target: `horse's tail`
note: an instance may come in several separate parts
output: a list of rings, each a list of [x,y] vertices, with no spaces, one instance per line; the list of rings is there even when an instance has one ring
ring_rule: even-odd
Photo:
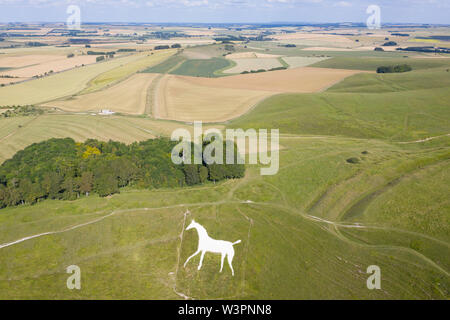
[[[237,241],[231,244],[234,245],[241,243],[241,240],[239,240]]]

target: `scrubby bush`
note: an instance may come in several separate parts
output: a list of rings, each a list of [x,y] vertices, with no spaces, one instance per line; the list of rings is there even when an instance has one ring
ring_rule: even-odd
[[[383,46],[397,46],[397,43],[394,41],[389,41],[385,43],[384,42]]]
[[[170,45],[157,45],[159,46],[155,46],[154,50],[162,50],[171,48],[168,46]]]
[[[348,163],[353,164],[357,164],[361,161],[357,158],[355,157],[351,157],[353,158],[350,158],[346,160],[347,162]]]
[[[397,73],[408,72],[412,70],[412,68],[411,66],[406,64],[401,64],[403,65],[387,66],[381,66],[377,68],[377,73]]]

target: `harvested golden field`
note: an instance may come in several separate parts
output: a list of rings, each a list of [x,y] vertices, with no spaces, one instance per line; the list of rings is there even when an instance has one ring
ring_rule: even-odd
[[[0,105],[21,105],[42,103],[75,94],[79,92],[85,88],[90,80],[103,73],[139,59],[136,54],[120,58],[116,58],[106,61],[74,69],[42,78],[24,82],[11,86],[0,88]]]
[[[156,93],[154,112],[155,118],[192,122],[197,120],[207,122],[223,122],[240,116],[248,111],[259,102],[273,94],[294,92],[301,93],[317,92],[323,90],[349,76],[362,71],[355,70],[347,70],[305,67],[278,71],[251,74],[247,74],[217,78],[209,78],[167,75],[160,81]]]
[[[106,89],[82,95],[66,100],[62,100],[54,101],[44,104],[44,106],[51,107],[55,107],[66,111],[79,112],[92,111],[97,112],[104,109],[122,113],[133,114],[144,114],[148,88],[157,75],[155,74],[141,73],[134,75],[126,80]]]
[[[43,62],[35,64],[29,62],[27,56],[22,57],[23,63],[27,63],[28,67],[25,67],[12,70],[5,71],[0,73],[0,75],[8,75],[16,77],[29,78],[34,77],[32,76],[42,75],[51,71],[55,72],[59,72],[77,67],[78,66],[92,64],[96,62],[96,57],[91,55],[81,55],[70,58],[65,57],[67,56],[53,56],[53,60]]]
[[[176,130],[181,128],[189,131],[193,136],[194,132],[194,126],[187,123],[185,124],[173,121],[157,120],[145,117],[140,117],[124,116],[121,121],[126,122],[134,127],[143,129],[157,136],[171,137],[172,133]],[[213,129],[224,130],[226,126],[217,124],[203,124],[203,130]]]
[[[226,77],[216,78],[185,77],[191,82],[202,86],[220,88],[241,89],[250,90],[267,91],[279,93],[290,92],[307,93],[319,91],[353,74],[361,72],[357,70],[329,69],[325,68],[304,67],[292,69],[251,74],[246,74]]]
[[[354,50],[350,48],[334,47],[326,47],[322,46],[320,47],[309,47],[301,49],[303,51],[338,51],[349,52],[354,51]]]
[[[28,55],[8,56],[0,58],[0,68],[20,68],[33,65],[44,63],[65,58],[64,56],[60,55],[56,55],[34,54]]]
[[[189,122],[197,121],[212,122],[222,122],[240,116],[263,99],[272,94],[262,91],[216,87],[214,89],[191,81],[192,77],[187,77],[168,75],[161,80],[157,89],[156,100],[154,111],[155,118],[175,120]]]

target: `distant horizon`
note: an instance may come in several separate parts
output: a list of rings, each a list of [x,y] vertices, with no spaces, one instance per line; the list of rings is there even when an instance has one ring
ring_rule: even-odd
[[[313,22],[303,21],[299,22],[291,21],[279,21],[257,22],[250,22],[246,21],[238,22],[200,22],[196,21],[190,22],[183,22],[167,21],[163,22],[139,21],[140,22],[132,21],[83,21],[81,25],[110,24],[109,25],[121,24],[130,25],[212,25],[270,25],[293,26],[303,26],[338,25],[351,24],[356,27],[359,25],[361,26],[365,26],[366,22],[347,21],[337,22]],[[385,22],[380,26],[397,26],[395,25],[404,26],[438,26],[449,27],[450,24],[438,23],[408,22]],[[64,21],[0,21],[0,24],[66,24],[66,22]]]
[[[44,21],[48,23],[65,22],[68,16],[67,9],[69,5],[77,5],[81,11],[81,21],[103,23],[152,23],[181,23],[207,23],[226,24],[241,23],[264,24],[275,22],[285,23],[299,21],[312,21],[316,24],[323,23],[337,23],[342,22],[365,23],[369,15],[366,10],[371,5],[379,5],[381,12],[381,23],[386,24],[421,24],[448,25],[450,13],[450,0],[297,0],[0,0],[0,23]]]

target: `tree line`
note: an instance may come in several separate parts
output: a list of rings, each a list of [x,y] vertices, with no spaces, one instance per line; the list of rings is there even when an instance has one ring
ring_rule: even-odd
[[[217,181],[233,178],[242,178],[245,173],[245,165],[238,164],[208,165],[206,163],[189,165],[185,164],[177,165],[172,162],[171,157],[172,148],[178,143],[162,138],[138,142],[128,145],[113,141],[106,142],[90,139],[83,143],[77,143],[71,138],[52,139],[32,145],[16,153],[13,158],[6,161],[0,166],[0,208],[26,204],[32,204],[47,199],[73,200],[92,194],[97,194],[102,197],[108,196],[120,192],[120,188],[131,186],[137,188],[174,188],[202,184],[208,181]]]

